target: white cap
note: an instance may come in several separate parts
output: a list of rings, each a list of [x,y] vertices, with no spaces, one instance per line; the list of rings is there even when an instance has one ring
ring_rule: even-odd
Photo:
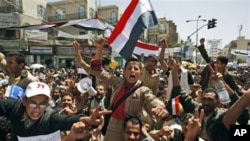
[[[49,87],[46,83],[40,82],[31,82],[27,87],[25,93],[27,98],[39,95],[44,95],[50,98],[50,94],[51,92]]]

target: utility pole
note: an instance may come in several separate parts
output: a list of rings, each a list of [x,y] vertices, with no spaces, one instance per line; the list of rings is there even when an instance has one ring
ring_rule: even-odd
[[[206,21],[206,19],[201,19],[201,18],[200,14],[197,19],[193,20],[186,20],[187,24],[189,22],[196,22],[196,47],[195,48],[199,47],[198,46],[198,25],[199,21],[207,22]],[[196,58],[195,59],[195,65],[197,62],[197,49],[195,49]]]

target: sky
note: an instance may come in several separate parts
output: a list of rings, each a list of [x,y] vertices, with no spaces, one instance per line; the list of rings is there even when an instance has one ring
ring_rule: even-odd
[[[211,20],[213,18],[217,19],[217,24],[215,28],[209,29],[205,26],[200,30],[198,32],[198,38],[205,38],[206,40],[221,39],[222,41],[220,48],[222,48],[233,40],[236,40],[239,35],[243,36],[247,39],[250,39],[250,0],[151,0],[153,7],[158,18],[162,18],[164,17],[168,20],[172,20],[176,24],[179,35],[181,39],[186,41],[189,35],[196,31],[196,21],[186,23],[186,20],[197,20],[198,16],[201,16],[200,20],[201,19]],[[94,3],[99,6],[116,5],[120,7],[121,11],[124,11],[129,4],[131,0],[90,0]],[[198,28],[208,22],[198,21]],[[191,38],[192,42],[196,43],[196,33]],[[241,25],[242,25],[242,29],[239,33]],[[50,1],[58,1],[56,0],[47,0]]]

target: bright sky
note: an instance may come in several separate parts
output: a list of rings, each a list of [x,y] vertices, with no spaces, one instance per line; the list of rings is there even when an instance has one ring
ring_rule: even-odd
[[[167,20],[172,20],[177,26],[177,30],[182,40],[186,40],[188,36],[196,30],[196,21],[187,23],[186,20],[196,20],[200,15],[202,19],[210,20],[213,18],[217,19],[217,27],[208,30],[207,26],[202,28],[198,33],[199,38],[203,37],[207,39],[222,39],[222,48],[232,40],[236,40],[239,35],[239,29],[241,24],[243,27],[241,32],[241,36],[245,36],[246,39],[250,39],[250,0],[151,0],[151,2],[158,18],[166,17]],[[131,0],[91,0],[92,2],[102,6],[111,5],[116,5],[120,7],[122,12],[128,5]],[[199,21],[198,23],[199,27],[207,23],[208,22]],[[195,44],[196,38],[195,33],[191,38]],[[50,1],[55,1],[53,0],[47,0]]]

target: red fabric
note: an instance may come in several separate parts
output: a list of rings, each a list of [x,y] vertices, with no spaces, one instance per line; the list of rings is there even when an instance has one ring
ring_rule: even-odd
[[[121,120],[125,120],[126,118],[124,110],[125,106],[125,101],[127,100],[124,100],[116,109],[112,115],[113,118]],[[124,96],[123,95],[127,94],[127,93],[131,88],[134,84],[130,85],[132,84],[124,84],[124,85],[120,90],[115,99],[113,105],[115,105],[119,100],[120,99]]]
[[[102,64],[102,60],[92,60],[91,63],[91,69],[97,71],[102,71],[103,69]]]

